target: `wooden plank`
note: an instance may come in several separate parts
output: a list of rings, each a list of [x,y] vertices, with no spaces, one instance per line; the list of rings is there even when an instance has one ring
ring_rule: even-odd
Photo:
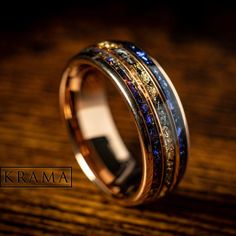
[[[123,33],[123,29],[109,30],[109,34],[103,30],[98,36],[95,32],[89,32],[85,30],[87,26],[82,22],[77,25],[77,31],[86,32],[83,41],[74,30],[72,26],[68,28],[66,24],[58,28],[52,23],[42,32],[35,30],[28,39],[26,34],[22,34],[20,43],[16,46],[9,40],[9,54],[4,47],[5,56],[0,62],[0,135],[0,166],[35,165],[58,166],[66,164],[73,167],[73,189],[67,189],[4,189],[0,189],[0,231],[4,234],[11,233],[19,235],[50,235],[54,234],[65,235],[188,235],[236,235],[235,221],[236,178],[235,174],[236,130],[235,122],[236,118],[236,87],[234,86],[236,62],[235,54],[207,40],[189,41],[184,44],[178,43],[170,39],[168,32],[156,31],[143,27]],[[132,208],[124,208],[106,200],[99,190],[85,178],[78,166],[73,155],[67,136],[65,128],[60,118],[58,106],[58,91],[61,72],[68,58],[84,47],[93,42],[113,36],[138,42],[160,61],[172,79],[182,99],[186,112],[190,128],[192,146],[191,153],[186,174],[178,189],[165,199],[151,205]],[[127,137],[131,139],[132,135],[121,111],[116,118],[122,129],[126,130]],[[119,109],[119,105],[114,97],[113,103]],[[101,26],[97,22],[97,29]],[[145,37],[139,33],[144,32]]]

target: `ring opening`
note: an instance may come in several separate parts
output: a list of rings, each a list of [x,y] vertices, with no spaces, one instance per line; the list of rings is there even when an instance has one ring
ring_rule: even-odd
[[[69,81],[67,84],[67,91],[69,91],[69,101],[73,117],[78,124],[79,134],[72,134],[75,144],[79,147],[77,159],[84,172],[91,180],[98,181],[104,185],[104,190],[109,192],[113,195],[120,198],[129,196],[136,192],[141,183],[142,173],[142,154],[138,132],[133,115],[126,101],[112,79],[107,75],[91,65],[79,65],[78,67],[70,73]],[[75,131],[74,127],[71,132]]]

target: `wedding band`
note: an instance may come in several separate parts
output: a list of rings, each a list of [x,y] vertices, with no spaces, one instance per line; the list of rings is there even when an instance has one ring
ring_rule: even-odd
[[[60,89],[60,107],[68,128],[75,156],[81,168],[87,177],[98,185],[106,194],[119,203],[128,206],[141,204],[158,199],[173,189],[178,184],[184,173],[186,167],[189,150],[189,133],[184,111],[179,98],[168,76],[156,61],[145,52],[130,42],[110,41],[104,41],[93,46],[86,48],[70,60],[63,74]],[[127,117],[122,116],[123,108],[112,109],[111,103],[116,104],[116,97],[120,97],[127,110]],[[133,149],[129,147],[126,135],[136,136],[137,145],[131,142]],[[108,100],[106,88],[113,89]],[[121,134],[117,126],[123,126],[126,131]],[[134,128],[132,132],[127,131],[133,124]],[[130,124],[124,122],[128,116]],[[116,121],[117,116],[121,116],[120,121]]]

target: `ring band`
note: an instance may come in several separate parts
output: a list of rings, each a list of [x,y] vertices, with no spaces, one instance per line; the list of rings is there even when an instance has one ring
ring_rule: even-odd
[[[186,167],[189,150],[189,137],[188,128],[184,112],[179,98],[169,78],[157,62],[143,51],[132,43],[116,41],[105,41],[85,49],[69,61],[68,65],[63,74],[60,89],[60,103],[62,114],[66,122],[73,145],[75,156],[81,168],[87,177],[98,185],[111,198],[124,205],[136,205],[155,200],[163,196],[174,188],[183,176]],[[140,149],[140,158],[135,157],[126,146],[117,128],[109,108],[109,102],[105,97],[104,84],[108,81],[115,89],[124,102],[132,117],[132,121],[135,126]]]

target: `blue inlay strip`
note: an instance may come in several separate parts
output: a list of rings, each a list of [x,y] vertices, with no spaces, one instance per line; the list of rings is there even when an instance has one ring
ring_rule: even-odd
[[[142,50],[136,46],[132,44],[128,43],[122,43],[126,49],[128,49],[132,51],[150,70],[154,75],[159,83],[160,86],[162,91],[165,96],[170,110],[174,119],[175,125],[177,129],[177,133],[180,149],[180,172],[182,176],[186,165],[187,157],[187,139],[185,127],[182,115],[175,96],[165,77],[154,63],[152,59]]]

